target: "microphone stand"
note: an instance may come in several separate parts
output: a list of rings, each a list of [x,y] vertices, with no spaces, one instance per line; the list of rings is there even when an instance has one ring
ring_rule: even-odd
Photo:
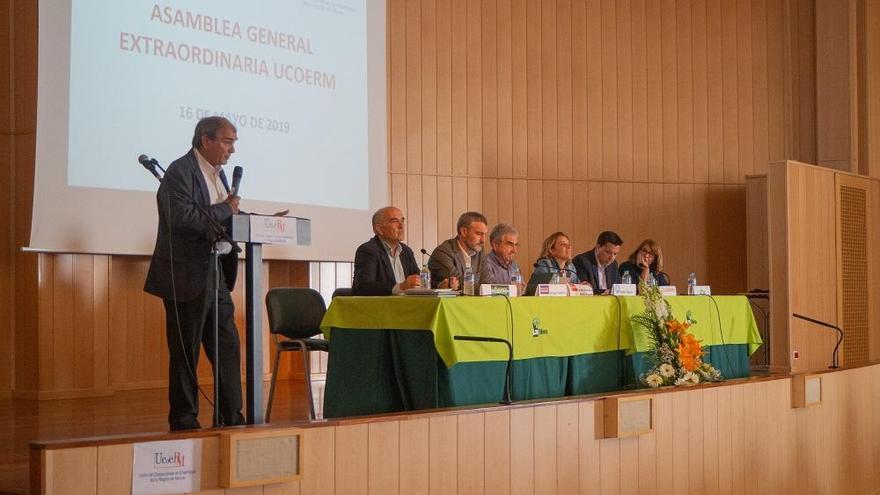
[[[212,422],[212,428],[218,428],[223,426],[220,416],[219,407],[219,285],[219,273],[220,267],[219,258],[220,254],[216,243],[221,240],[228,242],[235,253],[241,253],[241,248],[232,239],[223,226],[212,217],[204,206],[192,199],[177,194],[177,198],[194,207],[201,215],[209,227],[213,235],[212,246],[213,270],[213,295],[214,307],[213,338],[214,346],[212,371],[213,377],[213,388],[214,408]],[[161,184],[167,177],[167,172],[162,166],[154,162],[153,165],[162,171],[162,178],[154,173]],[[194,377],[196,370],[192,370]]]
[[[508,359],[506,369],[504,389],[502,400],[500,403],[504,405],[508,405],[512,403],[511,396],[511,374],[513,358],[513,349],[512,345],[508,340],[500,338],[475,336],[465,336],[455,335],[454,340],[485,342],[494,342],[507,344],[508,350]]]
[[[825,327],[835,329],[838,333],[838,339],[832,354],[832,365],[828,367],[831,369],[835,369],[839,368],[838,355],[838,351],[844,337],[843,330],[834,325],[809,317],[792,312],[792,316]]]

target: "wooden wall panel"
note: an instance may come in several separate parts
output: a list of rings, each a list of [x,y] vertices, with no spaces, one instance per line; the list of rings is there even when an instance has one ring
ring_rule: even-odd
[[[400,453],[401,447],[400,440],[401,436],[399,423],[395,422],[375,423],[369,425],[368,453],[369,471],[367,476],[369,481],[367,485],[368,493],[377,495],[382,494],[394,495],[399,493],[400,484],[401,460]]]
[[[874,329],[880,328],[880,288],[872,287],[868,310],[869,312],[869,328]],[[872,216],[872,228],[870,229],[868,241],[870,246],[875,246],[880,245],[880,214],[876,214]],[[875,337],[870,339],[869,352],[869,359],[880,359],[880,338]],[[872,181],[870,202],[875,205],[880,205],[880,181]],[[877,280],[878,275],[880,275],[880,263],[874,262],[869,264],[869,280]],[[876,332],[871,335],[877,336]]]
[[[0,194],[3,198],[0,206],[7,212],[15,211],[17,205],[15,190],[17,169],[14,165],[16,158],[16,136],[15,101],[16,63],[21,64],[24,60],[19,60],[15,48],[16,37],[11,20],[11,11],[13,6],[8,0],[0,3],[0,21],[5,27],[0,32]],[[16,264],[16,215],[4,215],[0,220],[0,231],[3,235],[0,239],[0,307],[10,308],[0,316],[0,398],[8,398],[13,388],[15,360],[15,339],[14,341],[16,286],[15,270]]]
[[[865,26],[864,61],[865,70],[864,95],[865,102],[863,110],[865,117],[865,126],[863,130],[865,137],[865,158],[864,163],[860,162],[860,174],[880,179],[880,31],[868,27],[880,25],[880,5],[875,2],[865,2],[863,25]]]
[[[14,269],[15,265],[13,215],[4,215],[0,220],[0,232],[3,232],[3,238],[0,242],[0,307],[9,308],[14,307]],[[0,121],[0,182],[2,184],[3,206],[8,211],[14,207],[11,193],[13,172],[12,161],[14,139],[9,134],[9,93],[0,91],[0,115],[4,116]],[[15,311],[6,311],[0,317],[0,398],[10,395],[13,383],[13,331],[15,319]],[[0,49],[7,52],[0,55],[0,67],[9,67],[8,30],[0,34]],[[3,72],[4,83],[9,84],[6,80],[11,74]]]
[[[840,324],[837,308],[837,268],[833,260],[837,260],[835,204],[835,181],[833,171],[810,166],[789,166],[788,171],[788,187],[790,204],[788,242],[790,311],[836,325]],[[800,371],[822,369],[830,364],[830,351],[837,339],[834,332],[802,320],[790,319],[791,352],[800,351],[802,358],[792,360],[792,371]]]
[[[801,154],[792,147],[795,132],[808,151],[816,148],[809,131],[783,122],[812,115],[801,94],[812,84],[802,52],[812,47],[814,36],[804,29],[814,11],[808,6],[795,7],[789,15],[780,2],[669,0],[662,2],[604,2],[596,0],[543,2],[501,0],[474,5],[450,2],[390,6],[390,91],[404,90],[405,98],[391,97],[391,157],[407,157],[415,163],[391,167],[392,200],[411,211],[410,245],[430,247],[454,234],[448,226],[467,206],[488,212],[490,224],[511,220],[521,231],[520,263],[528,273],[544,236],[555,230],[568,229],[578,253],[590,248],[599,230],[613,227],[628,241],[624,252],[644,237],[661,240],[674,283],[682,285],[691,270],[721,293],[746,289],[745,263],[739,247],[745,245],[744,175],[765,170],[767,162]],[[398,177],[397,172],[437,178],[437,202],[413,204],[412,198],[425,196],[425,180]],[[634,187],[646,181],[671,186],[658,196],[646,196]],[[797,62],[797,79],[784,77],[786,60]],[[514,181],[513,197],[506,195],[504,178],[527,179],[526,183]],[[437,169],[420,166],[436,147]],[[396,114],[405,120],[405,136],[395,131]],[[443,167],[442,149],[451,149],[449,167]],[[452,184],[452,201],[444,199],[444,184]],[[426,76],[437,84],[437,94],[424,84]],[[452,133],[443,132],[446,107]],[[704,231],[687,228],[695,222],[710,227]],[[703,221],[722,211],[722,222]],[[450,81],[447,96],[442,81]],[[432,143],[428,149],[412,143]]]
[[[335,470],[335,480],[334,487],[339,493],[354,494],[367,494],[369,485],[363,481],[368,478],[370,459],[368,455],[369,450],[368,445],[369,424],[359,424],[337,427],[335,435],[335,458],[333,464],[341,468]]]
[[[824,96],[817,98],[816,110],[817,128],[817,159],[815,163],[844,171],[857,171],[857,156],[852,156],[851,141],[854,137],[851,116],[855,108],[854,96],[851,92],[850,57],[851,37],[854,26],[850,27],[850,5],[855,3],[848,0],[823,0],[815,3],[816,35],[816,93]]]
[[[495,491],[508,494],[511,490],[511,458],[510,415],[509,410],[488,411],[484,415],[484,433],[485,451],[491,454],[485,457],[484,464],[485,473],[484,478],[486,487],[491,487],[491,491]],[[489,493],[489,489],[483,493]]]
[[[457,451],[454,457],[446,458],[440,458],[438,463],[442,469],[450,469],[454,467],[458,471],[457,490],[452,492],[463,494],[487,492],[485,478],[487,457],[485,429],[485,414],[481,413],[459,415],[457,419]],[[489,450],[489,457],[493,456],[493,451]]]
[[[768,236],[769,232],[767,202],[767,176],[753,176],[747,178],[746,185],[747,206],[746,219],[748,244],[747,249],[747,259],[748,265],[747,286],[749,290],[756,289],[769,289],[769,274],[768,255],[769,251]]]
[[[430,482],[429,478],[430,454],[430,439],[429,418],[414,418],[400,421],[399,426],[400,465],[399,478],[400,493],[429,493]]]

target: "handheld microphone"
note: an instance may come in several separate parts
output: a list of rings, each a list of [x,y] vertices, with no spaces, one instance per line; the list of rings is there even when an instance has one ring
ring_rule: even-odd
[[[422,248],[420,250],[421,254],[428,256],[430,256],[430,253],[427,252],[426,249]]]
[[[233,196],[238,196],[239,188],[243,173],[243,170],[241,166],[235,166],[233,172],[232,185],[230,193]]]
[[[138,162],[154,176],[157,180],[162,181],[162,177],[158,173],[156,169],[157,162],[154,158],[152,159],[145,154],[141,154],[138,158]]]

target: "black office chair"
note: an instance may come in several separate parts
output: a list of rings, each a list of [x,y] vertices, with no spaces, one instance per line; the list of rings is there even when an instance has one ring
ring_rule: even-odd
[[[332,295],[332,299],[340,296],[352,296],[353,294],[353,289],[351,288],[345,288],[341,287],[335,289]]]
[[[298,351],[302,352],[310,419],[314,420],[316,416],[312,395],[309,355],[309,351],[329,351],[329,341],[312,337],[320,333],[320,324],[326,311],[324,300],[318,292],[309,288],[275,288],[267,291],[266,302],[270,331],[276,346],[275,359],[266,414],[266,423],[270,420],[273,399],[281,353],[287,351]]]
[[[664,277],[667,282],[667,284],[672,284],[672,280],[669,274],[665,272],[661,271],[659,272],[658,273],[658,279],[660,276]]]

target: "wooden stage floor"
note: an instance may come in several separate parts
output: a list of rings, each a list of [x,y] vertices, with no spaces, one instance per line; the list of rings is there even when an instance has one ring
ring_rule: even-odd
[[[167,432],[167,395],[166,388],[118,392],[113,397],[42,401],[20,400],[0,400],[0,494],[29,494],[28,468],[29,443],[34,440],[49,440],[144,432]],[[278,382],[273,408],[273,423],[285,423],[308,420],[308,412],[303,381],[290,380]],[[203,397],[199,418],[201,425],[211,427],[212,410]],[[315,383],[316,398],[322,397],[323,383]],[[264,386],[265,401],[268,397],[269,383]],[[210,398],[212,391],[209,384],[204,391]],[[322,402],[318,399],[316,407]]]

